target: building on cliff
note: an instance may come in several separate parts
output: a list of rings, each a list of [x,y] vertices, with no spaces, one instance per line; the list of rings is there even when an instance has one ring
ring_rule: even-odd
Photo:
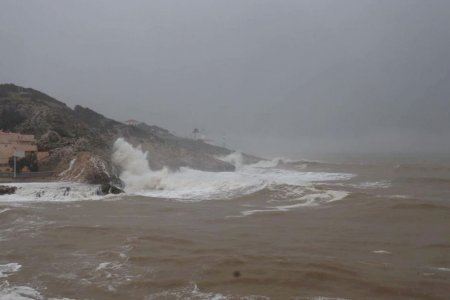
[[[5,132],[0,130],[0,172],[13,172],[13,166],[11,166],[11,159],[13,159],[14,155],[19,156],[25,159],[25,163],[19,164],[20,168],[18,171],[22,172],[26,172],[33,171],[33,168],[30,164],[33,163],[36,165],[34,169],[37,170],[37,163],[39,159],[46,156],[46,152],[38,152],[38,150],[35,138],[33,135],[28,135],[16,133],[9,132]]]
[[[139,121],[132,119],[128,120],[125,122],[125,123],[130,126],[137,126],[139,123]]]

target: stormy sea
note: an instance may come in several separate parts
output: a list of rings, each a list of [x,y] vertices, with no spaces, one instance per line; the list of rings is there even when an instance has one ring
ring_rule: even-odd
[[[125,194],[102,196],[97,193],[98,186],[68,182],[41,182],[11,183],[17,187],[16,194],[0,196],[0,299],[445,299],[450,293],[450,163],[428,161],[402,162],[394,160],[333,162],[283,159],[264,160],[254,164],[244,164],[241,153],[236,153],[219,158],[236,166],[235,172],[206,172],[187,168],[150,170],[147,160],[150,154],[119,139],[115,144],[112,160],[120,168]]]

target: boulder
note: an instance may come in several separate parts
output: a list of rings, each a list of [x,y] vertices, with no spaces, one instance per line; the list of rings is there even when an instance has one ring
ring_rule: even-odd
[[[99,189],[99,194],[105,195],[110,194],[118,194],[123,193],[125,192],[121,189],[109,183],[105,183],[101,185]]]
[[[66,159],[61,165],[59,169],[58,177],[60,180],[82,182],[92,184],[105,184],[114,181],[116,177],[113,172],[109,162],[105,159],[99,156],[89,152],[80,152],[70,159]]]
[[[0,186],[0,195],[13,194],[16,192],[17,188],[18,187],[10,186]]]

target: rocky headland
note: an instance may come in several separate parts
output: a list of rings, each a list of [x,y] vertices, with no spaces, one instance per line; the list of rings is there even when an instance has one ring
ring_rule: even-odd
[[[76,106],[72,109],[64,103],[34,89],[21,87],[11,84],[0,84],[0,129],[8,131],[35,135],[39,151],[48,151],[49,155],[46,159],[39,161],[39,171],[54,171],[54,180],[62,180],[102,184],[105,191],[112,191],[108,185],[117,186],[121,184],[118,176],[120,172],[111,161],[112,147],[117,138],[121,137],[134,146],[140,145],[144,151],[149,151],[148,159],[150,167],[155,170],[160,169],[166,166],[173,170],[182,167],[188,167],[208,171],[233,171],[235,166],[217,158],[232,153],[232,150],[208,144],[202,141],[179,137],[162,128],[141,123],[134,125],[128,125],[108,118],[86,107]],[[244,159],[250,161],[258,161],[256,157],[244,155]]]

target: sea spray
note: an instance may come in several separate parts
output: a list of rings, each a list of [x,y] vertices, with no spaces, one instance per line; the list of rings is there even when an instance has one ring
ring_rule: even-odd
[[[189,199],[221,198],[237,194],[238,192],[253,191],[255,186],[259,186],[266,184],[260,180],[252,180],[252,182],[239,180],[240,174],[229,172],[205,172],[188,168],[182,168],[178,171],[172,172],[165,168],[155,171],[150,168],[148,162],[148,152],[143,151],[140,146],[134,147],[122,138],[120,138],[114,143],[112,161],[121,169],[120,178],[125,184],[125,191],[130,194],[135,194],[148,196],[168,198]]]
[[[238,170],[242,168],[244,164],[244,161],[243,156],[241,152],[233,152],[228,155],[219,157],[217,157],[218,159],[231,164],[234,165],[236,170]]]
[[[167,168],[157,171],[152,171],[149,166],[148,161],[148,152],[143,151],[140,146],[134,147],[122,138],[118,138],[113,145],[113,152],[112,159],[113,163],[121,169],[120,179],[125,183],[125,187],[127,192],[135,193],[141,191],[159,189],[163,189],[162,181],[163,177],[166,177],[169,172]]]
[[[113,146],[113,152],[112,159],[115,164],[121,168],[125,172],[135,175],[143,175],[151,171],[148,165],[148,152],[143,152],[140,146],[135,148],[127,142],[122,138],[118,138],[115,142]]]
[[[352,174],[311,172],[300,172],[291,170],[277,169],[270,167],[278,163],[274,161],[266,164],[244,165],[241,153],[237,152],[231,154],[223,159],[233,163],[237,167],[235,172],[207,172],[183,167],[176,171],[170,171],[166,168],[155,171],[150,168],[148,162],[149,153],[144,151],[139,147],[134,147],[120,137],[114,144],[113,161],[121,170],[120,177],[125,184],[125,193],[152,197],[171,198],[190,201],[195,201],[213,199],[227,199],[253,193],[268,187],[281,185],[306,186],[316,181],[345,180],[351,178]]]
[[[282,164],[292,163],[297,161],[281,157],[277,157],[269,160],[262,159],[255,163],[246,165],[244,162],[244,155],[240,152],[236,151],[229,154],[225,156],[217,156],[216,158],[225,162],[227,162],[235,166],[236,170],[240,170],[246,167],[257,168],[274,168]]]

